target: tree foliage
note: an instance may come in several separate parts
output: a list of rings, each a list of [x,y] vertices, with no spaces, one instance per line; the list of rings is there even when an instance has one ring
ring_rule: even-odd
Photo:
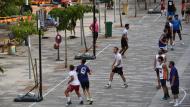
[[[49,13],[52,17],[57,18],[55,17],[59,17],[59,26],[57,27],[59,31],[60,30],[71,30],[73,26],[76,26],[76,21],[79,19],[83,18],[84,14],[84,13],[91,12],[92,12],[92,8],[91,6],[83,5],[77,4],[79,5],[74,5],[70,6],[67,8],[56,8],[50,11]]]
[[[37,33],[37,30],[35,26],[34,27],[35,22],[33,21],[29,21],[25,20],[27,21],[22,21],[18,24],[13,26],[11,26],[11,30],[14,35],[15,35],[15,40],[16,38],[17,42],[22,43],[22,41],[28,37],[30,35]]]
[[[25,0],[0,0],[0,16],[5,16],[18,15],[20,13],[20,9],[23,4],[24,6]],[[30,3],[30,0],[29,1]]]

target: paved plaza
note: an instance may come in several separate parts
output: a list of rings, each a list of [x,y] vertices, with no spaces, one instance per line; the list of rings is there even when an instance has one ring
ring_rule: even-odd
[[[123,28],[119,27],[119,16],[117,15],[116,23],[113,23],[113,32],[112,37],[105,38],[104,33],[103,14],[100,16],[102,17],[101,32],[97,43],[98,47],[96,52],[97,56],[95,60],[89,60],[87,63],[93,72],[90,77],[90,90],[94,100],[93,105],[88,105],[86,101],[84,105],[78,105],[79,101],[75,94],[71,94],[72,104],[70,107],[172,107],[173,105],[168,103],[172,98],[171,90],[169,89],[171,98],[166,101],[161,101],[163,94],[162,90],[156,90],[156,74],[153,69],[154,57],[157,53],[158,49],[158,40],[163,30],[166,19],[166,17],[159,14],[147,14],[143,11],[135,18],[131,11],[128,16],[123,16],[123,23],[130,23],[129,37],[129,48],[126,54],[126,58],[123,58],[124,73],[126,77],[128,85],[128,88],[122,88],[122,79],[116,74],[113,81],[111,89],[105,89],[104,87],[107,83],[113,60],[113,54],[112,50],[114,46],[120,47],[120,40]],[[55,28],[50,28],[44,35],[50,38],[42,40],[42,48],[43,84],[43,89],[44,101],[37,103],[29,103],[13,102],[13,100],[18,94],[27,92],[27,91],[34,82],[32,79],[28,79],[28,60],[27,47],[18,47],[16,56],[6,55],[0,55],[0,59],[2,66],[5,66],[6,70],[5,74],[0,75],[0,107],[65,107],[67,99],[64,95],[64,91],[67,85],[68,69],[64,69],[64,42],[61,44],[60,57],[63,61],[56,61],[57,55],[57,51],[53,48],[55,33]],[[168,61],[172,60],[175,61],[179,72],[180,80],[180,94],[179,99],[180,103],[180,107],[190,107],[190,50],[190,24],[183,23],[183,29],[182,34],[184,45],[181,45],[178,41],[178,35],[174,51],[169,51],[167,54]],[[84,50],[84,43],[82,47],[81,44],[79,24],[77,24],[77,36],[80,38],[72,39],[68,39],[68,64],[72,64],[76,65],[80,64],[80,60],[74,60],[74,56]],[[84,19],[87,44],[89,46],[91,45],[92,37],[88,27],[92,20],[92,14],[86,14]],[[31,37],[32,45],[32,57],[38,59],[38,39],[35,35]],[[113,10],[108,10],[108,14],[107,18],[111,21],[113,21]],[[88,52],[92,55],[92,50]],[[63,35],[64,31],[59,34]]]

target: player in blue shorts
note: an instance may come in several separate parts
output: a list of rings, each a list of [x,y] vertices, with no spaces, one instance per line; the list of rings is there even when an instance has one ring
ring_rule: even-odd
[[[178,98],[179,90],[179,77],[177,69],[176,69],[174,61],[170,61],[169,66],[170,70],[171,68],[170,74],[170,78],[171,90],[174,97],[174,100],[169,103],[174,103],[174,106],[179,106]]]
[[[92,104],[93,102],[89,89],[89,81],[88,74],[91,75],[91,72],[88,66],[84,64],[87,62],[85,61],[87,60],[83,59],[82,58],[81,63],[79,66],[78,65],[76,70],[78,74],[78,78],[80,82],[81,86],[83,90],[83,92],[85,96],[86,97],[88,102],[90,103],[88,104]]]

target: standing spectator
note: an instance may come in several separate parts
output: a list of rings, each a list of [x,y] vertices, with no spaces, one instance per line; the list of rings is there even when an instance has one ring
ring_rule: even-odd
[[[164,58],[164,63],[166,63],[167,59],[166,60],[166,55],[165,55],[163,50],[159,50],[157,55],[155,56],[154,63],[154,69],[156,72],[158,85],[155,87],[158,89],[162,88],[161,87],[160,82],[159,71],[159,67],[160,63],[159,63],[158,59],[160,56]]]
[[[185,19],[187,24],[188,22],[189,24],[190,18],[190,0],[187,0],[186,5],[185,4],[186,9],[185,13],[186,15],[186,19]]]
[[[172,20],[173,28],[173,43],[175,43],[175,36],[177,32],[178,34],[180,41],[182,41],[181,31],[182,30],[182,26],[181,21],[178,17],[178,15],[175,15],[174,18],[173,22]],[[182,42],[181,42],[181,44],[185,44]]]
[[[169,66],[170,70],[171,69],[170,73],[170,77],[169,81],[170,79],[171,89],[172,93],[174,98],[173,101],[169,102],[172,103],[174,103],[174,106],[179,106],[178,98],[179,90],[179,78],[177,69],[176,69],[174,61],[170,61]]]
[[[164,59],[161,55],[159,58],[158,56],[159,66],[158,67],[160,80],[161,86],[163,90],[164,94],[163,98],[160,100],[168,100],[166,99],[170,98],[168,91],[168,86],[167,88],[166,82],[168,78],[168,71],[167,66],[164,62]]]
[[[167,16],[174,16],[176,10],[175,5],[173,0],[168,0],[168,7],[167,12],[168,12]]]
[[[108,83],[105,87],[107,88],[111,88],[111,83],[113,79],[115,73],[118,73],[121,77],[123,81],[124,84],[122,86],[123,88],[127,88],[128,86],[126,82],[126,79],[123,73],[123,72],[122,57],[120,53],[119,52],[118,53],[119,49],[118,47],[114,47],[113,52],[115,56],[114,62],[113,62],[112,66],[112,70],[110,74],[109,82]]]
[[[78,97],[79,97],[80,101],[79,105],[80,104],[83,104],[83,100],[80,93],[79,89],[80,87],[80,83],[78,79],[76,71],[74,69],[76,68],[72,65],[69,66],[70,71],[69,72],[69,76],[70,78],[68,82],[68,86],[66,90],[65,91],[65,95],[67,99],[67,105],[66,103],[67,106],[71,104],[72,104],[71,99],[69,95],[69,93],[70,93],[74,90]]]
[[[182,19],[184,19],[185,11],[185,0],[182,0],[181,5],[181,11]]]
[[[161,6],[161,16],[164,14],[166,16],[165,4],[165,0],[161,0],[160,4]]]
[[[86,60],[84,59],[81,60],[81,65],[77,66],[77,69],[76,70],[78,74],[78,78],[82,87],[83,91],[84,94],[87,99],[88,102],[89,100],[89,104],[92,104],[93,102],[90,91],[89,90],[90,83],[89,82],[88,74],[91,75],[91,72],[88,66],[86,64],[85,66]]]
[[[121,48],[120,52],[123,57],[125,53],[128,48],[128,34],[129,24],[125,24],[125,28],[122,35],[121,40],[121,46],[122,50]]]
[[[96,45],[96,42],[98,38],[99,27],[98,22],[96,16],[95,19],[93,23],[89,26],[89,29],[92,31],[93,39],[95,39],[95,44],[93,45]],[[93,46],[92,44],[88,50],[90,50]],[[95,28],[94,29],[94,27],[95,27]]]

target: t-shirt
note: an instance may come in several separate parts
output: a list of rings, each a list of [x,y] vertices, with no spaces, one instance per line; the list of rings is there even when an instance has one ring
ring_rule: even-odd
[[[122,67],[122,57],[120,53],[117,53],[115,54],[115,60],[116,62],[115,62],[115,65],[114,66],[119,68]],[[121,61],[120,64],[119,64],[119,61]],[[118,64],[119,64],[119,65]]]
[[[95,27],[95,32],[98,32],[99,30],[99,26],[97,21],[96,20]],[[93,23],[89,26],[92,28],[92,32],[94,32],[94,23]]]
[[[88,76],[88,74],[90,71],[89,67],[83,64],[82,64],[78,66],[76,72],[77,70],[78,76],[78,78],[80,82],[82,82],[89,81]]]
[[[123,31],[123,35],[127,35],[128,34],[128,30],[125,28]]]
[[[172,67],[170,73],[170,84],[172,82],[172,78],[175,76],[174,84],[172,85],[177,86],[179,86],[179,78],[177,69],[174,67]]]
[[[74,78],[74,80],[69,84],[74,85],[80,85],[80,83],[78,79],[77,74],[75,70],[69,72],[69,76],[73,76]]]
[[[173,30],[180,30],[181,22],[182,21],[178,19],[174,19],[172,22],[173,26]]]
[[[169,11],[173,12],[174,10],[174,5],[173,0],[168,0],[168,11]]]

